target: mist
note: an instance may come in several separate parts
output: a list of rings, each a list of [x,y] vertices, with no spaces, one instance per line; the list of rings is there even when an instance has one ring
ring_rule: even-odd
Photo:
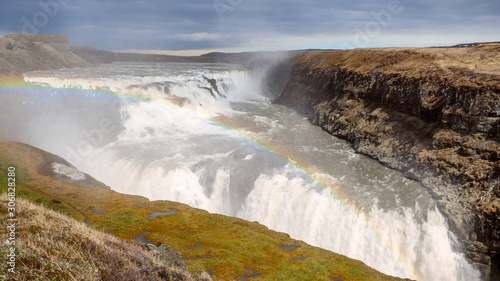
[[[105,93],[72,89],[62,89],[39,87],[29,87],[25,88],[5,88],[0,91],[0,118],[3,124],[3,129],[0,133],[0,140],[23,142],[61,156],[65,158],[77,158],[83,154],[91,153],[92,150],[103,146],[116,138],[117,134],[122,130],[120,111],[120,102],[117,96]]]

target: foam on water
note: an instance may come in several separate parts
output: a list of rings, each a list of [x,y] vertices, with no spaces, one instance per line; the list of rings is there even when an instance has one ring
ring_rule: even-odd
[[[156,101],[165,100],[173,101],[205,118],[213,116],[219,113],[230,111],[230,102],[254,100],[262,100],[266,99],[259,94],[258,85],[251,80],[249,71],[234,65],[196,64],[197,72],[185,70],[183,64],[171,64],[167,67],[163,64],[156,64],[152,69],[150,65],[135,64],[131,65],[112,64],[101,66],[93,70],[81,69],[71,72],[63,70],[43,71],[36,71],[25,74],[25,81],[35,82],[40,85],[48,85],[59,88],[92,89],[108,90],[118,93],[156,100]],[[136,73],[139,68],[141,73]]]

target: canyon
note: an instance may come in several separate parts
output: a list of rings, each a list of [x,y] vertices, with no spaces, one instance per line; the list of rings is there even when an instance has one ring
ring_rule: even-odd
[[[500,115],[500,44],[478,44],[445,48],[393,48],[332,51],[290,52],[287,58],[280,57],[281,62],[267,59],[260,63],[251,55],[232,56],[176,57],[149,55],[120,54],[83,47],[72,47],[65,35],[46,36],[13,34],[0,38],[0,76],[23,82],[22,73],[34,70],[85,67],[95,64],[116,61],[171,61],[194,62],[233,61],[247,65],[256,73],[269,66],[263,85],[269,97],[276,97],[274,102],[291,107],[308,117],[309,121],[335,136],[349,141],[357,152],[368,156],[418,182],[430,192],[470,259],[480,268],[485,280],[490,276],[498,276],[500,261]]]
[[[499,68],[500,44],[485,44],[467,48],[404,48],[362,49],[328,52],[312,52],[295,59],[288,82],[275,102],[292,107],[307,116],[312,123],[322,127],[325,131],[351,142],[356,151],[376,159],[385,165],[401,172],[407,177],[419,181],[433,196],[466,250],[469,257],[481,265],[485,271],[496,271],[500,239],[499,209],[500,205],[500,73]]]

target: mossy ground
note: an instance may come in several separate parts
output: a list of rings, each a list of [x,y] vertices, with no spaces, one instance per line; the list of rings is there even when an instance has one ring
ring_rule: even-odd
[[[253,275],[252,280],[398,280],[400,279],[382,274],[360,262],[307,244],[291,238],[286,234],[273,231],[258,223],[210,213],[175,202],[165,201],[150,201],[143,197],[121,194],[108,189],[102,183],[88,178],[83,184],[58,177],[45,168],[54,162],[61,163],[62,159],[23,144],[8,142],[0,142],[0,184],[2,192],[6,190],[7,167],[12,166],[16,167],[16,195],[67,215],[88,224],[93,228],[107,232],[124,240],[130,240],[149,231],[145,238],[155,243],[163,243],[179,251],[183,256],[190,271],[204,270],[212,274],[213,280],[240,280]],[[151,213],[158,211],[167,212],[175,209],[177,214],[160,216],[155,219],[147,219]],[[280,245],[296,245],[301,247],[291,251],[283,250]]]
[[[147,280],[206,281],[198,276],[188,273],[184,267],[173,264],[164,259],[155,258],[154,254],[136,243],[122,240],[94,229],[90,229],[83,224],[71,218],[60,213],[31,202],[21,197],[16,197],[16,206],[15,245],[0,249],[0,260],[6,262],[6,255],[11,263],[8,270],[0,270],[0,279],[17,280],[82,280],[91,281],[104,280],[108,281]],[[7,208],[9,201],[7,194],[3,193],[0,197],[0,220],[7,221],[11,212]],[[11,260],[12,253],[15,253],[15,261]]]

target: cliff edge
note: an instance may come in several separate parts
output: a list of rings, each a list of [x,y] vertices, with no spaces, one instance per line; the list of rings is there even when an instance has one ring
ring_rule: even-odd
[[[469,48],[408,48],[362,49],[328,52],[312,52],[300,57],[293,67],[289,82],[276,102],[290,106],[307,115],[311,122],[320,126],[331,134],[350,141],[358,152],[373,157],[387,166],[403,172],[407,177],[420,181],[429,190],[448,219],[452,228],[459,236],[470,258],[482,265],[485,273],[498,267],[497,256],[500,249],[500,44],[485,44]]]

